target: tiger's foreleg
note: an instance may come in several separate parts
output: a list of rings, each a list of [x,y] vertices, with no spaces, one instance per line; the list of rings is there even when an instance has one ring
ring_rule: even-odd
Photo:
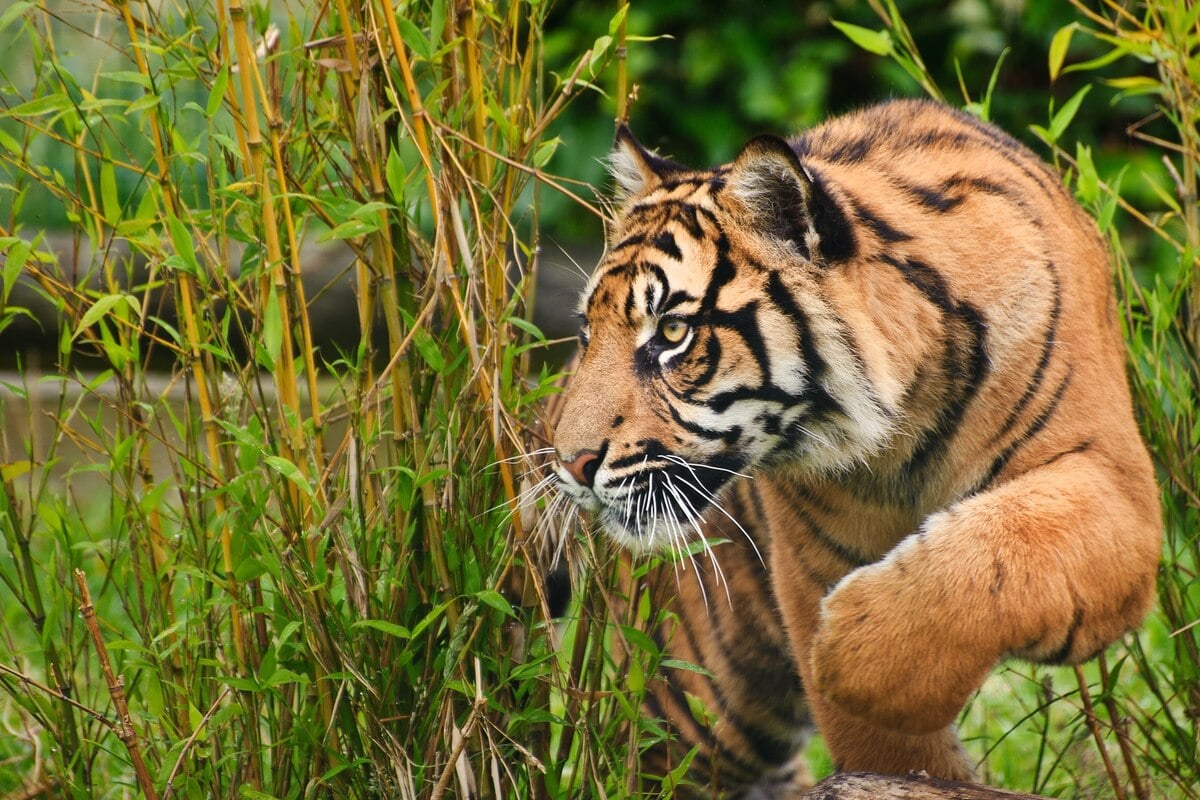
[[[777,538],[773,554],[777,569],[776,592],[803,681],[810,712],[838,770],[858,770],[902,774],[915,770],[924,770],[935,777],[967,781],[974,780],[973,766],[960,745],[953,726],[913,735],[882,728],[848,712],[827,700],[815,690],[810,648],[820,622],[820,604],[828,586],[820,574],[823,568],[834,568],[833,561],[808,560]],[[787,516],[779,516],[777,522],[785,521]]]
[[[850,572],[821,602],[814,635],[804,655],[809,693],[876,727],[913,735],[945,730],[999,659],[1010,656],[1046,663],[1074,663],[1088,659],[1141,621],[1152,601],[1161,530],[1153,491],[1137,482],[1149,471],[1122,470],[1094,449],[1062,456],[928,517],[918,532],[907,537],[879,562]]]

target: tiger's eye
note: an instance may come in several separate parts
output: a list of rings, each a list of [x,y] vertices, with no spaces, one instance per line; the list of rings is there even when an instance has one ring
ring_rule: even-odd
[[[667,342],[673,344],[677,344],[682,341],[688,334],[690,327],[688,323],[683,320],[676,318],[666,318],[659,322],[658,329],[659,336]]]

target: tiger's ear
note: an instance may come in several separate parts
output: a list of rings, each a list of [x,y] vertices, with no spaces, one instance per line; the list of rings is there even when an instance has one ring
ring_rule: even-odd
[[[734,160],[726,177],[726,189],[742,204],[749,215],[752,227],[771,237],[795,243],[806,257],[815,252],[819,237],[813,223],[812,202],[814,187],[812,179],[793,150],[784,139],[773,136],[760,136],[751,140]]]
[[[618,123],[613,150],[608,159],[608,166],[611,174],[617,182],[621,199],[625,199],[659,185],[671,175],[686,170],[682,165],[651,152],[638,142],[629,129],[624,123]]]

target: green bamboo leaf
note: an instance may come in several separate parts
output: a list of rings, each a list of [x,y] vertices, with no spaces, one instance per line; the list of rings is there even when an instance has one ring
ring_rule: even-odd
[[[406,171],[402,160],[397,150],[393,148],[389,153],[385,165],[385,177],[393,202],[398,206],[402,206],[403,202],[406,179]]]
[[[413,634],[409,632],[408,628],[382,619],[362,619],[349,626],[353,628],[360,628],[369,627],[373,630],[381,633],[385,633],[398,639],[408,639],[413,637]]]
[[[1076,160],[1078,175],[1076,187],[1076,194],[1083,203],[1090,205],[1096,203],[1100,197],[1099,179],[1092,156],[1091,148],[1079,142],[1076,148]]]
[[[17,140],[5,131],[0,130],[0,146],[13,155],[19,155],[21,150],[20,145]]]
[[[265,686],[270,687],[293,683],[304,685],[309,684],[309,678],[306,676],[285,668],[279,666],[264,683]]]
[[[0,295],[0,302],[6,302],[17,279],[24,268],[32,251],[32,245],[24,240],[13,236],[9,241],[4,263],[2,278],[3,283]]]
[[[264,461],[268,467],[286,479],[310,497],[314,494],[311,487],[297,465],[285,458],[278,456],[267,456]]]
[[[514,610],[510,603],[498,592],[494,590],[482,590],[476,593],[477,600],[503,613],[508,616],[515,617],[516,615]]]
[[[380,229],[381,223],[377,217],[370,217],[366,219],[350,219],[336,226],[318,237],[317,241],[323,242],[335,239],[339,240],[352,239],[370,234]]]
[[[142,113],[157,106],[161,103],[162,97],[157,94],[147,94],[142,97],[130,103],[126,112],[128,114],[135,114]]]
[[[28,460],[21,460],[4,464],[0,464],[0,481],[9,482],[22,475],[28,472],[32,469],[32,462]]]
[[[519,317],[510,316],[506,318],[506,322],[539,340],[545,340],[544,333],[533,323]]]
[[[1049,48],[1049,73],[1051,81],[1056,80],[1062,68],[1072,38],[1078,23],[1072,23],[1056,31]]]
[[[1129,76],[1103,80],[1105,84],[1119,90],[1127,95],[1158,94],[1163,94],[1163,84],[1155,78],[1148,76]]]
[[[1097,215],[1097,224],[1100,230],[1106,232],[1111,228],[1118,205],[1122,183],[1128,164],[1118,174],[1115,179],[1109,181],[1110,192],[1105,202]]]
[[[413,22],[405,17],[399,16],[397,20],[403,42],[411,49],[414,54],[426,61],[432,61],[433,49],[428,38]]]
[[[190,232],[180,219],[171,213],[167,215],[168,229],[176,255],[173,259],[167,259],[174,266],[194,275],[199,274],[200,270],[194,249],[192,237]]]
[[[596,39],[590,52],[588,68],[591,74],[595,75],[598,67],[607,59],[614,40],[612,36],[604,35]]]
[[[229,77],[229,72],[227,64],[217,74],[214,80],[205,109],[206,117],[213,118],[217,114],[221,107],[226,93]]]
[[[835,20],[831,20],[832,24],[852,41],[857,46],[874,54],[884,56],[892,54],[894,47],[893,41],[886,30],[874,30],[856,25]]]
[[[691,662],[673,658],[662,659],[661,666],[675,669],[688,671],[709,677],[714,677],[710,671],[699,665]]]
[[[22,0],[14,3],[0,15],[0,30],[7,28],[15,20],[34,7],[35,3]]]
[[[1127,46],[1119,45],[1107,53],[1087,61],[1068,65],[1061,70],[1061,74],[1065,74],[1078,71],[1091,71],[1106,66],[1131,53],[1133,50]]]
[[[1091,84],[1084,86],[1078,91],[1054,114],[1049,127],[1050,136],[1052,141],[1057,141],[1069,126],[1077,112],[1083,100],[1091,89]]]
[[[413,329],[413,343],[421,357],[435,373],[442,374],[446,368],[446,362],[436,341],[428,331],[422,327]]]
[[[64,93],[56,93],[31,100],[16,106],[4,112],[2,116],[27,117],[34,117],[62,111],[73,107],[71,99]]]
[[[262,317],[262,332],[259,351],[259,359],[265,369],[272,370],[279,358],[282,348],[283,334],[284,336],[282,317],[278,296],[275,291],[270,291],[267,296],[267,302]]]
[[[104,215],[109,224],[115,225],[121,216],[121,207],[118,196],[117,187],[113,165],[106,155],[104,159],[100,161],[99,169],[101,204]]]
[[[150,78],[142,73],[135,70],[121,70],[119,71],[108,71],[103,73],[103,78],[117,82],[132,83],[146,90],[151,90],[151,85]]]
[[[563,140],[559,137],[554,138],[541,142],[535,151],[533,158],[533,164],[535,168],[541,169],[548,163]]]
[[[447,15],[447,0],[434,0],[431,6],[429,27],[430,33],[429,37],[431,41],[438,42],[442,41]]]
[[[140,303],[136,297],[124,294],[106,294],[97,299],[95,303],[85,312],[74,332],[71,336],[72,341],[78,337],[82,332],[96,323],[110,313],[120,313],[116,310],[122,305],[131,310],[140,318],[141,314]]]
[[[617,35],[621,24],[624,22],[629,8],[628,4],[624,4],[619,6],[617,13],[610,19],[608,27],[608,33],[613,36]]]

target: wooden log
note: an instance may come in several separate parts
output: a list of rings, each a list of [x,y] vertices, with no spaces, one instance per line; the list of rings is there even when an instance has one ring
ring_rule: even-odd
[[[920,771],[901,776],[859,772],[835,773],[800,796],[800,800],[1048,800],[1043,796],[997,789],[981,785],[944,780],[931,777]]]

